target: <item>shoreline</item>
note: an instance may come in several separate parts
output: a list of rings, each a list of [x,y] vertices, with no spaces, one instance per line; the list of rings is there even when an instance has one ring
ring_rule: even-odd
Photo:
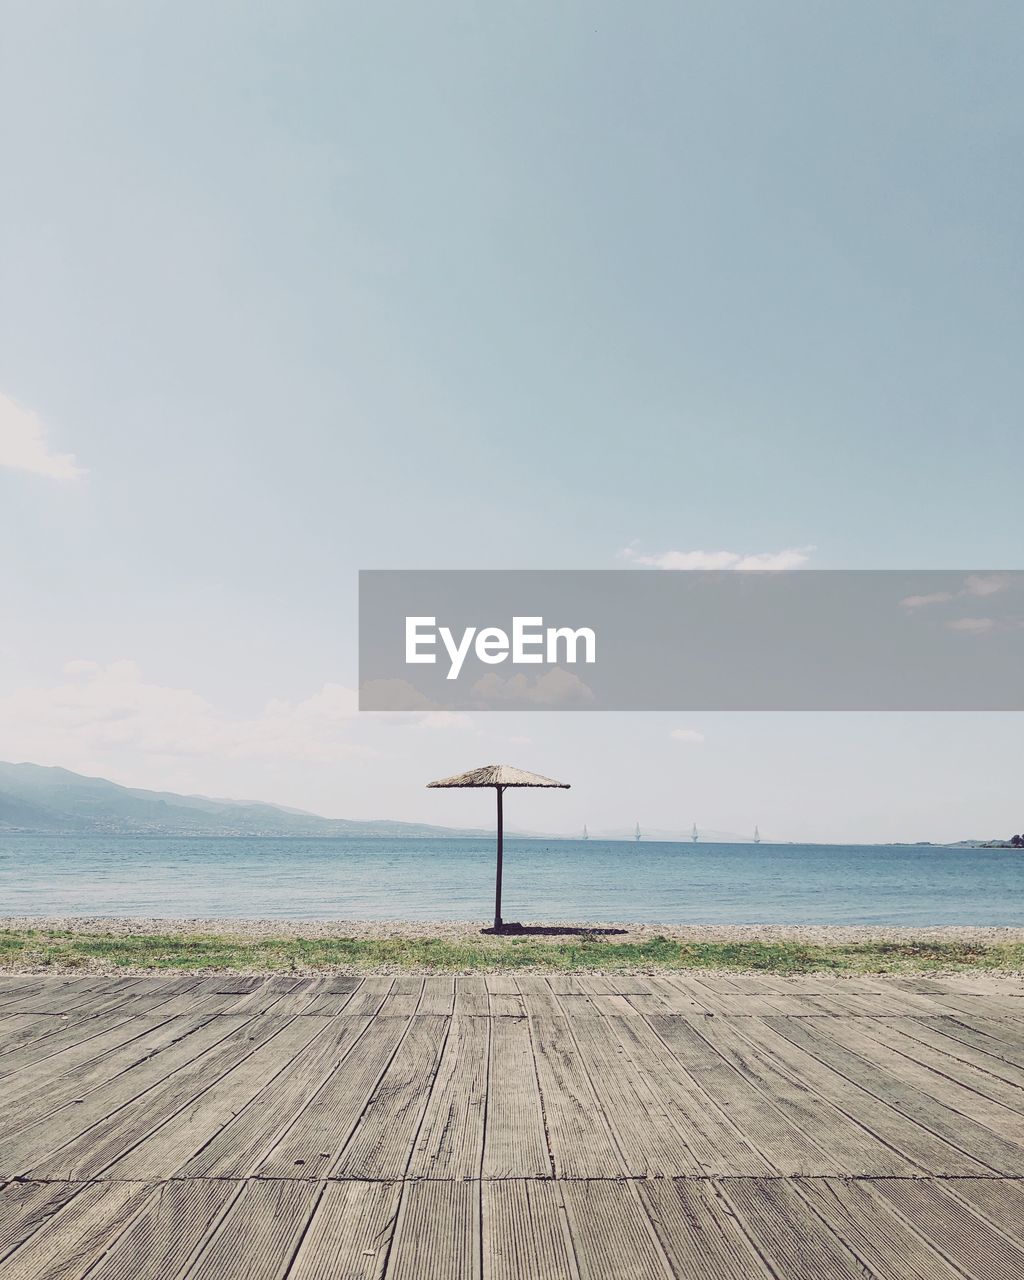
[[[332,920],[275,918],[84,916],[8,916],[0,916],[0,931],[41,931],[68,935],[105,934],[128,938],[158,934],[199,935],[252,942],[276,939],[342,939],[372,940],[431,939],[499,947],[516,937],[539,937],[551,942],[572,942],[587,937],[622,943],[642,943],[661,938],[680,943],[794,943],[817,946],[869,944],[955,943],[986,946],[1024,943],[1024,926],[941,925],[927,926],[803,924],[677,924],[618,921],[580,921],[524,922],[521,934],[493,935],[488,920]]]

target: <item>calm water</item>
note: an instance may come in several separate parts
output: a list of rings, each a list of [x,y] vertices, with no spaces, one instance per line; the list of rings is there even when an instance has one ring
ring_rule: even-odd
[[[1024,926],[1024,854],[1010,850],[958,850],[893,846],[733,845],[511,840],[506,842],[503,915],[510,920],[730,923],[963,924]],[[64,837],[0,836],[0,914],[419,919],[484,919],[493,911],[494,847],[488,840]]]

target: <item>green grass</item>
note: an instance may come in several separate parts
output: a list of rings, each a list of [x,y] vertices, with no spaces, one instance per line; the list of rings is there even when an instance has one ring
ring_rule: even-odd
[[[353,939],[349,938],[309,939],[286,938],[255,941],[211,935],[120,935],[21,930],[0,932],[0,966],[9,969],[47,967],[57,970],[116,968],[164,970],[269,972],[341,969],[362,971],[408,969],[438,972],[462,972],[530,968],[559,971],[613,970],[708,970],[786,974],[831,973],[835,974],[949,972],[969,970],[1024,970],[1024,944],[975,945],[952,942],[862,943],[828,946],[786,942],[677,942],[661,937],[642,942],[611,942],[599,938],[552,942],[517,936],[461,941],[425,938]]]

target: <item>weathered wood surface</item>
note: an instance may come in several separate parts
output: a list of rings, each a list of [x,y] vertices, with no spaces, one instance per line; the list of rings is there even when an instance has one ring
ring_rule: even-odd
[[[1024,985],[963,979],[789,979],[752,975],[530,975],[104,978],[5,975],[0,982],[0,1280],[604,1280],[686,1277],[692,1280],[961,1280],[1024,1277]]]

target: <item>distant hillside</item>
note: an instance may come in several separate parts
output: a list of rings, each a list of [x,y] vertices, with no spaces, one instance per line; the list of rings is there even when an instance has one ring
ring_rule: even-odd
[[[108,780],[83,776],[61,768],[0,762],[0,831],[60,834],[97,834],[263,836],[384,836],[443,837],[486,835],[491,832],[440,827],[386,820],[365,822],[329,818],[263,803],[246,803],[123,787]]]

